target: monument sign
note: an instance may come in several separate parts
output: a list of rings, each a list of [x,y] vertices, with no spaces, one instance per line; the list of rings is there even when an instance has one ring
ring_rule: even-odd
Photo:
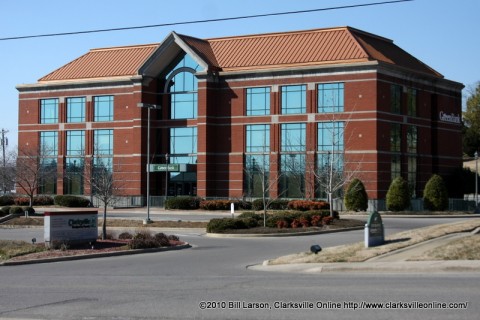
[[[96,241],[98,237],[98,211],[64,211],[60,212],[44,212],[44,239],[46,246],[51,247],[63,243],[86,243]]]
[[[378,212],[374,212],[369,215],[367,222],[365,226],[365,246],[366,248],[380,245],[384,244],[384,227],[381,216]]]

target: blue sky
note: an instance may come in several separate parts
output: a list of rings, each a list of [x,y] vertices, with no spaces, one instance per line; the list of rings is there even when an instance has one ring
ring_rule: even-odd
[[[0,109],[1,113],[0,128],[8,129],[9,149],[17,145],[18,101],[18,92],[14,87],[19,84],[34,83],[43,76],[94,48],[162,42],[171,30],[204,39],[225,36],[345,26],[350,26],[391,39],[399,46],[441,73],[448,79],[471,86],[480,80],[480,41],[478,41],[480,0],[415,0],[410,2],[349,9],[253,19],[113,32],[20,40],[0,41]],[[378,2],[383,0],[201,0],[166,1],[162,0],[88,0],[76,1],[54,0],[0,0],[0,38],[29,35],[146,25],[185,21],[333,7]]]

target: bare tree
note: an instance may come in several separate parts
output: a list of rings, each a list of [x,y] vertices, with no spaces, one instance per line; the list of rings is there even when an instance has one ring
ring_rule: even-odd
[[[323,150],[318,151],[316,157],[311,157],[312,160],[307,162],[307,170],[309,175],[313,176],[313,183],[310,187],[316,194],[323,193],[327,195],[327,200],[330,205],[330,214],[333,218],[333,196],[345,187],[354,177],[358,177],[361,160],[357,158],[355,161],[347,156],[347,151],[344,146],[351,145],[353,134],[353,130],[346,129],[351,122],[347,120],[338,120],[333,117],[330,122],[324,122],[323,131],[326,136],[324,141],[328,141],[323,146]],[[344,132],[349,132],[349,136],[345,137]]]
[[[245,171],[248,196],[255,197],[259,196],[262,198],[263,208],[263,223],[266,228],[266,221],[267,211],[272,202],[279,198],[282,194],[279,194],[275,197],[271,194],[277,189],[278,183],[283,174],[279,172],[276,176],[270,174],[271,170],[270,171],[271,166],[277,164],[275,160],[272,160],[270,154],[247,155]]]
[[[16,164],[16,172],[15,176],[17,185],[29,198],[30,207],[31,205],[32,207],[34,195],[38,193],[38,189],[47,181],[56,179],[57,168],[57,164],[56,154],[50,148],[45,147],[40,150],[29,147],[25,147],[23,148],[19,148]]]
[[[2,189],[4,195],[10,190],[14,189],[15,181],[15,174],[16,170],[15,166],[16,160],[16,153],[13,151],[7,151],[2,154],[2,165],[0,168],[0,186]]]
[[[115,179],[112,158],[93,157],[89,161],[85,161],[85,169],[83,173],[83,178],[86,184],[90,186],[92,197],[96,198],[103,207],[103,216],[102,239],[106,240],[107,228],[107,208],[115,204],[121,192],[123,185],[120,181]]]

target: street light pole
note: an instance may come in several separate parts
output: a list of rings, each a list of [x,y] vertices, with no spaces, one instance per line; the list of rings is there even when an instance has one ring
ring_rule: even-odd
[[[478,204],[478,153],[476,150],[474,154],[475,160],[475,196],[475,208],[477,208]]]
[[[147,118],[147,163],[146,167],[147,179],[146,184],[147,182],[147,216],[145,220],[143,222],[144,224],[148,224],[152,222],[150,218],[150,163],[150,117],[151,109],[159,109],[160,107],[161,106],[150,104],[138,103],[137,106],[142,108],[146,108],[148,109]]]
[[[168,166],[169,154],[167,153],[165,154],[166,168],[165,186],[165,192],[164,207],[166,210],[166,203],[168,195],[168,173],[169,175]]]

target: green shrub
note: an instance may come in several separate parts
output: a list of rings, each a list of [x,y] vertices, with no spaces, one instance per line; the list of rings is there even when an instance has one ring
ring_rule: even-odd
[[[246,229],[248,229],[248,226],[246,222],[247,219],[229,218],[217,218],[215,219],[211,219],[207,225],[207,232],[210,233],[221,233],[227,230]]]
[[[10,208],[9,213],[12,214],[23,214],[24,212],[22,208],[23,207],[17,206],[13,206],[11,207]]]
[[[344,200],[345,206],[347,210],[356,211],[366,211],[368,207],[368,196],[366,192],[365,187],[361,180],[356,178],[351,181],[348,187],[345,194]]]
[[[255,213],[256,212],[244,212],[239,215],[238,216],[237,218],[241,219],[252,218],[257,220],[258,221],[262,219],[263,219],[263,215]]]
[[[270,203],[268,209],[273,210],[287,210],[288,208],[288,206],[289,200],[285,200],[277,199]]]
[[[252,203],[252,209],[255,210],[263,210],[264,206],[263,203],[263,199],[255,199]]]
[[[407,181],[401,177],[397,177],[391,183],[386,196],[386,202],[387,210],[394,211],[401,211],[407,209],[410,205],[410,193]]]
[[[54,197],[54,204],[59,206],[68,207],[86,207],[90,206],[90,201],[86,198],[80,196],[68,195],[58,195]]]
[[[14,203],[14,197],[10,195],[2,195],[4,196],[0,196],[0,206],[6,206],[13,205]]]
[[[182,196],[180,197],[171,198],[167,199],[167,200],[165,205],[166,209],[188,210],[194,210],[199,208],[200,201],[201,199],[197,197],[186,196]]]
[[[441,176],[434,174],[428,181],[425,187],[424,192],[424,206],[427,210],[434,211],[442,211],[448,208],[448,192],[444,181]]]
[[[0,211],[2,215],[6,215],[10,214],[10,210],[11,206],[5,206],[1,208]]]
[[[266,209],[273,210],[284,210],[288,209],[288,206],[289,200],[283,200],[279,199],[271,201],[270,199],[266,199],[267,205],[268,203],[268,208]],[[263,199],[257,199],[253,201],[252,205],[252,209],[255,210],[264,210]]]
[[[31,215],[35,214],[35,211],[33,207],[25,206],[22,207],[23,214],[26,211],[28,211],[28,214]]]

